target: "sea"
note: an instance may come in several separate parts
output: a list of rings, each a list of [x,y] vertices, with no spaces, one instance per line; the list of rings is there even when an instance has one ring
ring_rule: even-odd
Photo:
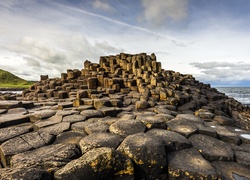
[[[243,104],[248,105],[250,105],[250,87],[215,87],[218,91],[226,94],[227,96],[232,97]],[[16,93],[20,94],[23,92],[21,91],[0,91],[0,93]]]
[[[218,91],[226,94],[227,96],[232,97],[238,101],[245,105],[250,105],[250,87],[215,87]]]

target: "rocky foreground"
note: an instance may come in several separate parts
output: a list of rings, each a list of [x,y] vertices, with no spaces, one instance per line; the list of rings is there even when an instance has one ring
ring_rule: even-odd
[[[161,70],[161,63],[157,62],[154,54],[148,56],[144,53],[132,55],[122,53],[115,56],[105,56],[100,58],[99,64],[85,61],[83,70],[69,70],[60,77],[51,79],[47,76],[41,76],[41,80],[23,92],[22,96],[11,94],[0,94],[0,155],[1,159],[0,170],[0,179],[50,180],[87,179],[236,179],[244,180],[250,179],[250,109],[242,104],[211,87],[198,81],[192,75],[185,75],[172,71]]]

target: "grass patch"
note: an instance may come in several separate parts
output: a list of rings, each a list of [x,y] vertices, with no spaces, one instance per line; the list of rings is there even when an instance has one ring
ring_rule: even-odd
[[[7,88],[22,89],[29,88],[30,86],[34,84],[35,83],[31,81],[27,81],[7,71],[0,69],[0,88],[4,88],[9,89]]]

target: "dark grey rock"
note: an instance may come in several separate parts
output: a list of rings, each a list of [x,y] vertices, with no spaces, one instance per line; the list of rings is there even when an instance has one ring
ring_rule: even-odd
[[[87,125],[86,125],[84,129],[87,134],[99,133],[104,132],[108,132],[109,126],[108,124],[101,122],[93,122],[95,123],[90,123]]]
[[[52,180],[52,176],[49,172],[42,169],[32,168],[6,168],[4,169],[0,169],[0,179],[3,180],[22,180],[20,179],[27,180]]]
[[[235,133],[227,129],[222,127],[220,128],[218,127],[217,129],[216,127],[216,131],[219,137],[219,139],[221,139],[223,141],[236,144],[241,144],[241,140],[237,133]]]
[[[118,135],[107,133],[93,133],[95,134],[91,134],[85,137],[80,140],[80,146],[82,153],[83,154],[90,150],[94,148],[104,147],[108,147],[114,149],[120,144],[121,140],[121,139]]]
[[[136,119],[142,122],[147,128],[147,129],[151,129],[156,128],[166,129],[167,125],[165,119],[161,117],[153,116],[149,116],[143,115],[145,116],[137,116],[137,118]]]
[[[43,110],[37,111],[31,114],[30,116],[30,120],[31,122],[35,122],[42,119],[48,118],[56,114],[56,111],[54,110],[45,109]]]
[[[48,144],[52,143],[54,136],[51,135],[46,133],[31,132],[31,133],[24,134],[20,136],[13,138],[1,144],[0,149],[1,160],[4,166],[7,167],[9,166],[10,160],[10,159],[13,155],[27,151],[41,147]]]
[[[62,119],[62,116],[55,115],[51,117],[46,119],[38,120],[37,122],[33,123],[34,130],[37,131],[42,128],[44,128],[48,126],[54,125],[60,123],[61,123]]]
[[[45,132],[52,135],[58,135],[64,132],[69,130],[70,128],[70,123],[68,122],[62,122],[57,124],[56,124],[42,128],[38,131],[41,132]]]
[[[12,126],[28,122],[30,122],[29,117],[28,115],[12,114],[5,114],[1,116],[0,117],[0,128],[4,128],[10,126]]]
[[[201,134],[209,136],[216,138],[218,137],[218,136],[215,129],[209,126],[206,126],[202,124],[195,124],[196,128],[198,129],[198,133]]]
[[[62,121],[64,122],[68,122],[72,123],[84,121],[86,120],[86,116],[78,114],[74,114],[72,115],[68,115],[63,117]]]
[[[21,107],[17,108],[13,108],[8,110],[8,114],[20,114],[24,115],[28,113],[28,112],[25,108]]]
[[[225,161],[233,161],[234,159],[234,154],[231,148],[231,146],[224,142],[217,139],[213,138],[209,136],[198,134],[194,134],[188,139],[192,144],[194,148],[196,148],[203,156],[203,157],[209,161],[214,161],[218,160]]]
[[[197,134],[198,133],[198,129],[194,126],[196,125],[186,124],[188,125],[181,125],[183,124],[180,125],[168,124],[168,129],[172,131],[176,132],[188,138],[189,137],[194,134]]]
[[[70,108],[73,107],[73,102],[62,102],[58,103],[58,109],[62,110],[66,108]]]
[[[217,178],[217,174],[215,170],[211,164],[206,160],[202,157],[202,156],[196,149],[192,148],[190,149],[186,149],[169,153],[168,154],[168,171],[169,179],[199,179],[216,180]]]
[[[146,132],[149,136],[156,137],[156,139],[160,139],[164,144],[166,151],[169,152],[183,149],[188,148],[189,148],[192,146],[186,137],[183,136],[175,132],[170,131],[161,129],[153,129]]]
[[[235,151],[236,163],[237,161],[240,165],[241,164],[245,166],[248,166],[250,169],[250,152],[239,151]]]
[[[127,136],[118,148],[117,150],[121,151],[124,154],[131,158],[135,163],[135,178],[138,179],[162,179],[166,178],[167,174],[166,169],[167,165],[166,154],[163,142],[159,139],[157,137],[153,137],[148,134],[143,133],[140,133],[136,134]]]
[[[94,118],[103,117],[103,115],[101,111],[97,110],[85,110],[80,113],[88,118]]]
[[[75,144],[55,144],[55,145],[51,145],[42,147],[41,148],[26,152],[18,154],[12,157],[10,163],[12,168],[19,168],[30,167],[39,168],[52,172],[65,165],[73,159],[78,158],[80,155],[80,151]]]
[[[61,144],[59,143],[66,144],[74,144],[79,145],[80,140],[87,135],[84,133],[77,132],[71,131],[67,131],[69,132],[64,132],[56,136],[56,138],[54,142],[52,143],[55,144]]]
[[[215,121],[219,122],[221,124],[219,125],[228,126],[235,126],[235,120],[234,119],[223,116],[216,116],[212,119]]]
[[[9,140],[10,139],[26,133],[27,133],[32,130],[32,124],[26,123],[22,125],[19,125],[6,128],[1,128],[0,131],[0,144],[1,144],[5,141]]]
[[[9,109],[13,108],[22,107],[22,102],[18,101],[0,101],[0,109]]]
[[[112,133],[119,135],[123,137],[125,137],[132,134],[141,133],[145,131],[146,130],[146,126],[144,124],[137,120],[131,119],[133,120],[119,120],[114,123],[110,125],[109,130]]]
[[[212,164],[215,168],[216,171],[218,175],[218,179],[233,180],[249,180],[250,178],[250,174],[249,167],[241,165],[241,164],[234,162],[214,161],[216,162],[212,162]]]
[[[62,168],[55,172],[54,177],[55,180],[74,179],[74,180],[89,179],[134,179],[134,169],[132,161],[126,156],[118,151],[112,149],[110,148],[104,147],[102,148],[96,148],[86,153],[78,159],[72,161]]]

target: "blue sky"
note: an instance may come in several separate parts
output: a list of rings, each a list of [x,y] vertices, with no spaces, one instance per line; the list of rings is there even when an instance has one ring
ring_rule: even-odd
[[[11,72],[23,78],[31,80],[39,80],[40,74],[47,74],[51,77],[60,77],[60,73],[70,69],[83,69],[83,62],[87,59],[93,62],[99,62],[99,56],[123,52],[130,53],[155,53],[165,70],[172,70],[187,74],[192,74],[197,80],[217,86],[250,86],[250,11],[250,0],[154,0],[37,0],[0,0],[0,68]]]

